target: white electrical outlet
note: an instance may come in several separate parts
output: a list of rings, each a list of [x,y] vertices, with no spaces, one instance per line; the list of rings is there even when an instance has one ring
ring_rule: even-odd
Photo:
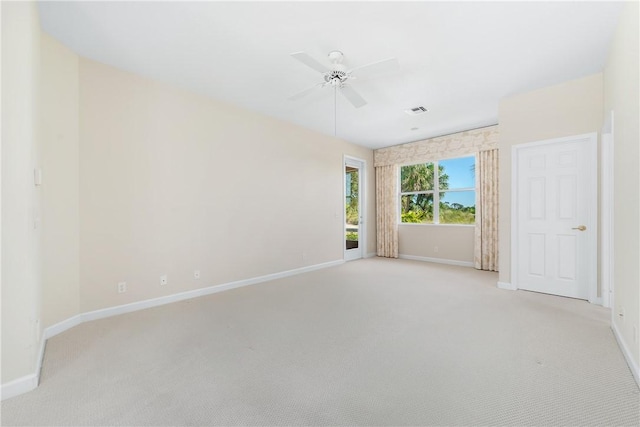
[[[434,252],[437,253],[439,252],[439,248],[438,246],[434,246]]]
[[[127,291],[127,283],[125,282],[119,282],[118,285],[118,293],[123,293]]]
[[[196,279],[200,279],[200,270],[194,270],[194,278]]]
[[[168,279],[167,275],[162,275],[160,278],[160,284],[163,285],[167,285],[168,281]]]

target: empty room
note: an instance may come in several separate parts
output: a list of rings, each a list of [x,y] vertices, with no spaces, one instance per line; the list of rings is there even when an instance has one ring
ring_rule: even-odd
[[[640,63],[639,2],[499,2],[1,1],[1,391],[1,425],[155,425],[554,426],[640,426]]]

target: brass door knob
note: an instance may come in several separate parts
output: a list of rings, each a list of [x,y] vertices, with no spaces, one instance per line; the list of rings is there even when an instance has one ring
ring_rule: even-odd
[[[586,230],[586,226],[582,225],[581,225],[577,227],[574,227],[571,229],[575,230],[584,231]]]

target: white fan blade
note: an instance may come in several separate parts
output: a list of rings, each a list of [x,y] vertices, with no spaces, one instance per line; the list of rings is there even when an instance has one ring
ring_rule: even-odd
[[[400,67],[396,58],[390,58],[385,60],[379,61],[358,67],[353,69],[348,73],[355,73],[355,78],[367,77],[374,74],[382,73],[386,72],[395,71]]]
[[[304,52],[296,52],[291,54],[291,56],[298,60],[309,67],[321,73],[326,73],[331,71],[331,70]]]
[[[318,83],[291,96],[288,99],[293,101],[301,98],[305,96],[316,89],[316,88],[321,87],[325,84],[323,83]]]
[[[367,101],[362,98],[351,86],[345,86],[340,87],[340,91],[343,95],[354,107],[358,108],[367,104]]]

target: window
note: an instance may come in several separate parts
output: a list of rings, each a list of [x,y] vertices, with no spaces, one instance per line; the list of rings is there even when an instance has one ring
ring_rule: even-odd
[[[445,224],[475,224],[475,155],[420,164],[402,166],[400,176],[400,217],[402,223]]]

